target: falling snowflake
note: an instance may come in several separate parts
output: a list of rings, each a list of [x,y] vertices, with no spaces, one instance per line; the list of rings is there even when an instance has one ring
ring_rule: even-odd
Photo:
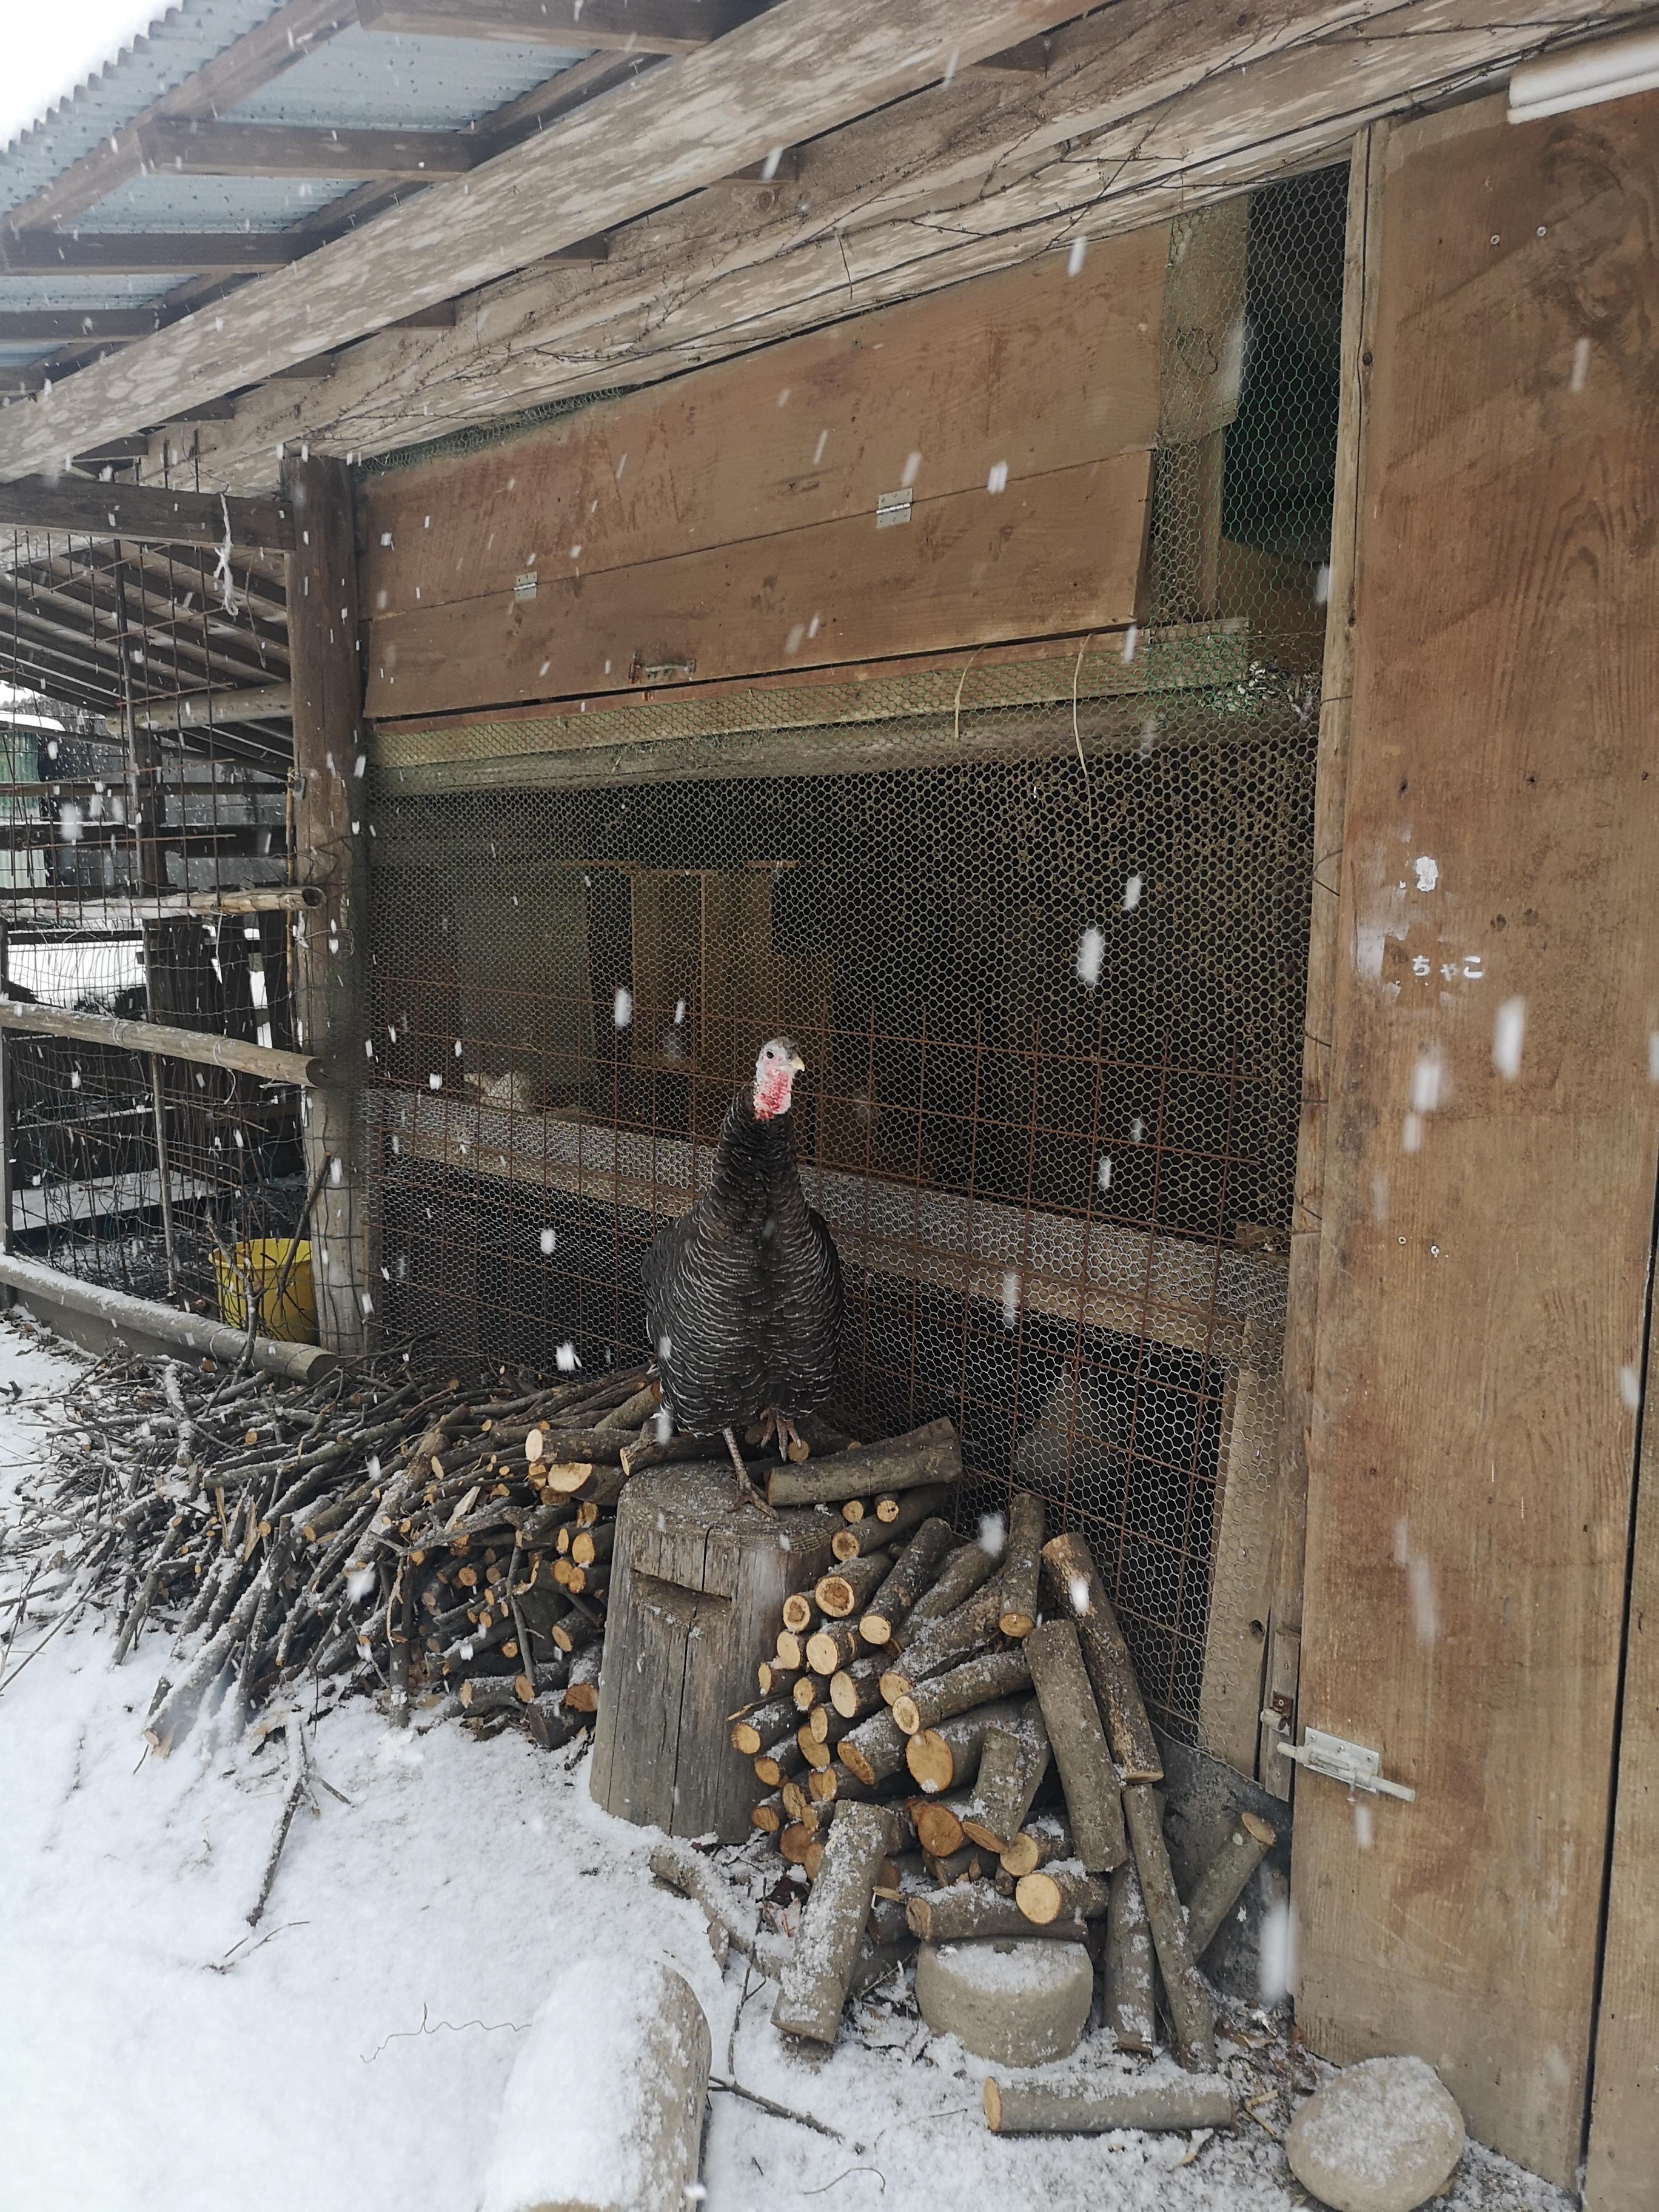
[[[1075,964],[1078,979],[1087,988],[1093,989],[1098,985],[1103,963],[1104,933],[1097,926],[1091,925],[1082,932],[1077,949]]]
[[[556,1238],[555,1231],[550,1227],[544,1227],[540,1232],[539,1241],[541,1251],[544,1256],[550,1256],[556,1249]]]

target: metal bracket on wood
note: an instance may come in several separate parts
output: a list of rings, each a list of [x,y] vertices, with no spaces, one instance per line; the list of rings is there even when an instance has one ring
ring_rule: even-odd
[[[1415,1801],[1415,1790],[1382,1777],[1380,1752],[1310,1727],[1305,1729],[1304,1743],[1299,1747],[1280,1740],[1277,1747],[1280,1756],[1302,1766],[1307,1771],[1336,1780],[1349,1789],[1388,1795],[1407,1802]],[[1282,1728],[1281,1717],[1269,1707],[1262,1711],[1262,1722],[1271,1727]]]

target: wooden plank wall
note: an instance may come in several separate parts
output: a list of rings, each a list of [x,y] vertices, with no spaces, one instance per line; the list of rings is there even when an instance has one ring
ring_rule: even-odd
[[[1656,1111],[1649,1057],[1659,996],[1653,855],[1659,848],[1659,440],[1654,435],[1653,240],[1659,232],[1659,98],[1645,96],[1516,128],[1491,100],[1391,131],[1381,185],[1376,324],[1357,586],[1357,632],[1312,1431],[1301,1719],[1375,1748],[1416,1802],[1361,1799],[1305,1772],[1297,1784],[1300,2026],[1313,2049],[1337,2059],[1411,2049],[1439,2066],[1480,2139],[1570,2185],[1583,2142],[1632,1484],[1634,1418],[1623,1375],[1639,1365],[1656,1181]]]
[[[361,595],[368,625],[368,713],[383,719],[612,692],[685,675],[701,682],[1108,628],[1135,618],[1143,566],[1168,224],[1094,246],[1074,274],[1065,253],[854,320],[581,413],[483,453],[389,473],[364,486]],[[877,529],[878,496],[909,490],[910,520]]]
[[[1659,2191],[1659,1974],[1654,1963],[1659,1942],[1659,1406],[1653,1401],[1656,1342],[1650,1313],[1638,1500],[1634,1527],[1613,1852],[1595,2047],[1592,2118],[1583,2195],[1584,2212],[1650,2212]]]

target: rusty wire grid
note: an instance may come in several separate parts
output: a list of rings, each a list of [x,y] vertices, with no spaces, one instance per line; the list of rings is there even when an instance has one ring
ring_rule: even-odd
[[[146,1021],[293,1048],[289,915],[234,910],[238,895],[293,883],[286,606],[280,563],[260,556],[18,530],[0,546],[0,911],[9,1001]],[[249,1238],[285,1235],[299,1219],[303,1187],[295,1088],[76,1039],[12,1034],[6,1038],[15,1249],[97,1281],[212,1310],[220,1309],[218,1257]],[[164,911],[190,893],[203,912]]]
[[[376,1165],[376,1246],[387,1329],[506,1358],[600,1365],[646,1353],[639,1263],[655,1231],[706,1188],[720,1116],[769,1033],[793,1033],[808,1064],[794,1109],[805,1186],[838,1241],[851,1318],[837,1410],[863,1436],[953,1414],[972,1470],[960,1510],[969,1527],[1024,1484],[1091,1537],[1158,1719],[1189,1740],[1198,1735],[1222,1500],[1265,1481],[1274,1433],[1300,1080],[1315,763],[1335,432],[1346,173],[1334,170],[1202,211],[1173,229],[1145,621],[1134,632],[866,678],[380,732],[371,748],[373,1006],[365,1108]]]

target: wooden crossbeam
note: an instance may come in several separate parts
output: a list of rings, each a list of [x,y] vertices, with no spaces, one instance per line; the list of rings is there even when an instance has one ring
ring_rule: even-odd
[[[141,432],[106,441],[97,447],[75,457],[74,465],[78,469],[95,468],[104,464],[145,458],[149,449],[149,438]]]
[[[26,341],[126,340],[150,336],[161,326],[161,319],[154,309],[0,310],[0,343]]]
[[[194,273],[259,274],[283,269],[317,245],[317,240],[307,232],[87,233],[46,229],[15,232],[0,229],[0,273],[13,275],[185,275]]]
[[[574,112],[470,174],[417,191],[312,255],[301,285],[285,274],[251,283],[108,362],[65,379],[30,406],[0,412],[0,470],[19,473],[58,464],[64,453],[267,377],[301,352],[331,351],[418,309],[469,291],[714,183],[784,144],[801,144],[1075,15],[1077,0],[843,0],[831,11],[815,0],[778,0],[778,4],[672,67],[649,71],[629,94],[625,129],[606,102]],[[579,44],[593,43],[586,7]],[[280,242],[285,258],[295,250],[291,233]]]
[[[490,150],[483,137],[463,132],[298,126],[259,123],[179,118],[159,120],[140,129],[139,142],[143,160],[152,168],[183,175],[313,179],[422,179],[465,173]]]
[[[284,1084],[310,1085],[322,1079],[323,1063],[313,1056],[171,1025],[11,1002],[0,1000],[0,1030],[27,1035],[44,1035],[139,1053],[150,1053]]]
[[[294,911],[321,905],[324,894],[315,886],[264,886],[237,890],[81,896],[70,886],[57,896],[0,889],[0,923],[39,927],[118,928],[144,921],[206,915]]]
[[[564,45],[602,51],[688,52],[698,51],[758,11],[750,0],[359,0],[358,18],[364,30],[530,44]]]
[[[232,544],[286,550],[294,542],[291,516],[284,502],[276,496],[228,497],[148,486],[93,483],[63,475],[56,478],[27,477],[0,484],[0,526],[151,542],[218,546],[224,541],[228,517]]]

